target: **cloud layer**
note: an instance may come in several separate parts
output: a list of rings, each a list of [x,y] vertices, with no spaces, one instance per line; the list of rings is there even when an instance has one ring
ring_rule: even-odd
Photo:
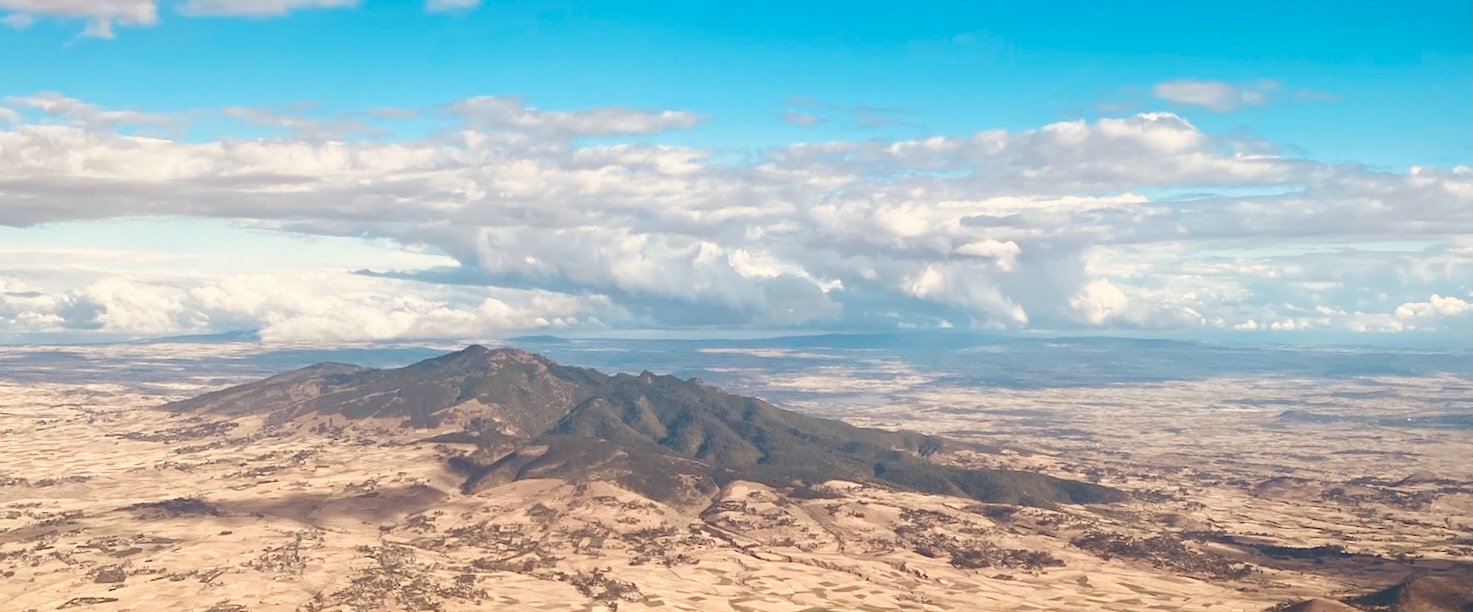
[[[544,327],[730,327],[846,329],[941,327],[1073,329],[1406,331],[1466,328],[1473,263],[1473,170],[1463,167],[1387,172],[1278,156],[1273,144],[1207,133],[1176,114],[1158,113],[914,139],[800,143],[765,150],[737,163],[713,150],[658,144],[665,132],[699,127],[706,117],[683,110],[608,108],[545,111],[516,98],[479,97],[412,112],[439,118],[444,128],[427,138],[397,139],[368,126],[376,113],[311,120],[261,109],[224,109],[222,114],[282,131],[278,138],[194,141],[135,135],[118,131],[172,120],[143,110],[103,109],[53,92],[4,99],[0,137],[0,224],[16,226],[146,215],[216,218],[297,234],[380,238],[451,257],[454,265],[366,271],[313,270],[307,283],[284,271],[234,277],[95,274],[42,282],[44,263],[0,267],[0,323],[11,333],[90,329],[141,335],[257,326],[276,339],[330,339],[472,334]]]

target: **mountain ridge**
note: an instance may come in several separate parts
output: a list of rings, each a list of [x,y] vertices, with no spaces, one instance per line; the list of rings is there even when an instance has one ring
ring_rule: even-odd
[[[1106,503],[1121,500],[1124,494],[1107,487],[1021,471],[967,469],[929,461],[933,455],[970,446],[946,438],[913,432],[868,429],[779,408],[761,399],[730,394],[697,380],[650,373],[609,375],[590,369],[567,366],[521,349],[475,346],[394,369],[369,369],[347,364],[323,363],[163,406],[169,411],[230,416],[259,415],[276,428],[313,418],[394,425],[408,439],[474,444],[474,449],[451,460],[466,477],[461,489],[470,495],[496,484],[534,477],[610,481],[653,499],[684,505],[696,504],[730,481],[749,480],[781,487],[837,480],[868,482],[921,492],[968,496],[982,501],[1047,506],[1059,503]]]

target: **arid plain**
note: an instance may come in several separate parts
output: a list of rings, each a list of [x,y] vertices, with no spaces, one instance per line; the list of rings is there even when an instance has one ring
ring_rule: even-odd
[[[524,479],[466,495],[447,458],[465,451],[464,444],[425,441],[436,431],[405,431],[396,422],[299,420],[283,426],[251,418],[158,411],[159,405],[257,377],[184,368],[143,381],[0,382],[0,608],[8,610],[204,610],[217,611],[430,609],[585,610],[1258,610],[1312,598],[1352,599],[1424,574],[1466,581],[1473,558],[1473,486],[1469,454],[1473,430],[1437,419],[1467,412],[1471,381],[1457,374],[1323,378],[1255,376],[1049,388],[985,387],[953,383],[879,359],[853,368],[790,368],[760,374],[730,370],[742,393],[780,397],[782,406],[867,427],[916,430],[976,443],[984,450],[945,453],[932,460],[967,466],[1019,469],[1108,485],[1131,494],[1119,504],[1016,507],[838,481],[793,488],[731,482],[703,507],[671,507],[602,482]],[[100,348],[92,360],[120,359]]]

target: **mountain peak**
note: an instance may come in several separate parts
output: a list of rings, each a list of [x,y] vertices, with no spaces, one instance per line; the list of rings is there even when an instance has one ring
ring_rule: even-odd
[[[459,359],[472,358],[485,358],[500,355],[514,355],[527,354],[519,349],[508,347],[503,347],[491,348],[481,344],[470,344],[463,349],[446,355],[444,357]]]
[[[458,351],[458,354],[467,355],[479,355],[491,353],[493,351],[489,348],[480,344],[470,344],[460,351]]]
[[[494,362],[515,361],[531,363],[536,361],[547,362],[544,358],[518,348],[510,347],[502,347],[492,348],[479,344],[472,344],[463,349],[420,363],[438,362]]]

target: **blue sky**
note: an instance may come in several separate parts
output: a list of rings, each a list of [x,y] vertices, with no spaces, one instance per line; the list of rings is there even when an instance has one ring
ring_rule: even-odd
[[[515,93],[549,108],[616,106],[690,109],[712,115],[712,122],[686,139],[707,146],[762,146],[855,132],[852,119],[816,132],[787,129],[779,117],[789,99],[803,95],[833,105],[893,108],[898,125],[864,135],[897,136],[1035,127],[1053,121],[1109,114],[1100,104],[1154,110],[1150,85],[1182,77],[1246,83],[1269,78],[1283,83],[1272,104],[1229,115],[1195,112],[1193,120],[1210,130],[1246,130],[1320,158],[1395,166],[1460,163],[1470,158],[1470,7],[1462,2],[1420,3],[1415,11],[1382,2],[1248,2],[1227,6],[1076,2],[1031,6],[1021,3],[858,3],[841,12],[822,2],[716,4],[679,2],[487,3],[474,10],[427,13],[419,2],[366,2],[356,8],[302,9],[278,18],[186,17],[175,4],[162,3],[158,25],[142,28],[117,27],[114,39],[80,38],[75,20],[49,19],[0,37],[0,74],[9,93],[55,90],[102,105],[172,111],[313,101],[325,111],[351,111],[374,106],[423,107],[477,95]],[[1339,98],[1331,103],[1302,98],[1301,90]]]
[[[0,0],[0,141],[0,155],[17,155],[0,184],[0,293],[24,296],[0,305],[0,340],[37,333],[124,336],[278,326],[284,338],[346,339],[514,331],[670,328],[855,329],[934,326],[1109,331],[1293,331],[1443,334],[1469,328],[1468,208],[1473,46],[1468,3],[1258,2],[1211,5],[1145,3],[854,3],[837,12],[832,3],[549,2],[545,3],[184,0]],[[357,302],[235,296],[254,307],[227,308],[198,296],[270,286],[272,276],[346,283]],[[367,333],[321,321],[379,313],[399,323],[360,320]],[[55,250],[74,262],[64,275],[41,264]],[[147,160],[137,154],[140,135],[164,143]],[[164,317],[124,314],[152,305],[169,311]]]

